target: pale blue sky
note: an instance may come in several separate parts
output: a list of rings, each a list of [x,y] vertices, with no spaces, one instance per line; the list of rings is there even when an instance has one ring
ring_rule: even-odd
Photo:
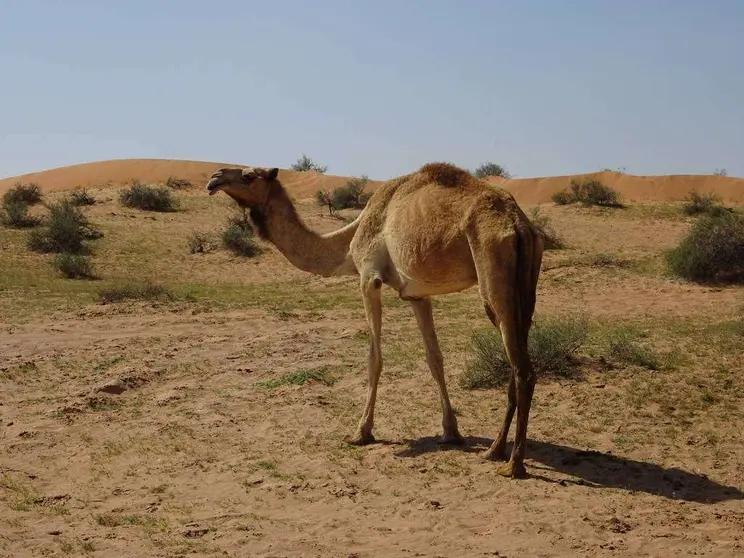
[[[740,0],[363,0],[129,0],[0,0],[0,177],[100,159],[140,157],[177,158],[287,167],[303,152],[329,167],[329,173],[387,178],[408,172],[430,160],[446,160],[471,168],[486,160],[501,163],[518,176],[546,176],[621,167],[634,174],[710,173],[723,166],[732,175],[744,176],[744,3]]]

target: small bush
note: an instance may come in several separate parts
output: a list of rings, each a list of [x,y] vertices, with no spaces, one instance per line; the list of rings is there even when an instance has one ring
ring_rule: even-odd
[[[609,253],[602,252],[590,255],[587,259],[587,263],[592,267],[597,267],[601,268],[610,267],[628,267],[631,262]]]
[[[69,194],[68,198],[73,205],[80,206],[89,206],[94,205],[96,201],[92,194],[89,193],[86,189],[82,188],[78,188],[73,191]]]
[[[477,178],[483,178],[491,176],[494,176],[506,178],[510,178],[511,174],[506,170],[506,168],[498,164],[490,162],[488,162],[480,165],[473,173]]]
[[[67,253],[56,254],[53,260],[52,265],[66,277],[72,279],[94,279],[95,276],[92,264],[87,256]]]
[[[540,207],[534,207],[531,212],[531,222],[534,228],[535,228],[543,234],[545,241],[545,249],[549,250],[554,249],[561,249],[565,247],[565,244],[563,240],[558,234],[553,227],[549,217],[545,215],[540,215]]]
[[[49,212],[45,226],[31,232],[28,242],[28,246],[31,250],[44,253],[61,253],[80,254],[86,251],[85,241],[99,238],[103,235],[92,226],[80,209],[68,200],[64,200],[48,206]]]
[[[98,291],[98,295],[99,299],[102,304],[117,303],[132,300],[155,301],[171,301],[175,299],[173,292],[166,287],[161,285],[146,282],[144,283],[125,283],[105,288]]]
[[[371,195],[363,192],[369,181],[367,176],[361,177],[348,180],[345,185],[334,190],[332,194],[332,203],[336,209],[355,208],[363,208]]]
[[[43,196],[39,187],[36,183],[23,183],[17,182],[14,186],[4,193],[3,198],[3,202],[6,206],[16,202],[23,202],[30,206],[38,204],[42,201]]]
[[[588,320],[584,317],[562,316],[535,321],[530,331],[529,346],[529,353],[536,373],[543,376],[568,377],[572,371],[574,356],[584,343],[588,332]],[[473,354],[467,365],[466,370],[460,378],[460,386],[470,389],[497,387],[507,384],[511,374],[511,368],[503,344],[501,333],[493,328],[485,331],[474,333],[472,338]]]
[[[193,231],[189,237],[188,242],[189,250],[191,254],[202,253],[206,253],[212,251],[214,248],[214,244],[209,234],[201,232]]]
[[[39,218],[28,215],[29,205],[23,201],[13,201],[3,205],[0,209],[0,221],[5,226],[15,228],[29,228],[37,226],[40,222]]]
[[[193,183],[186,179],[179,178],[175,176],[169,176],[164,182],[164,186],[173,190],[185,190],[193,188]]]
[[[688,195],[682,208],[683,213],[687,215],[697,215],[705,213],[715,216],[719,216],[726,211],[730,211],[730,209],[723,206],[719,197],[714,194],[701,194],[694,190]]]
[[[552,198],[555,203],[561,205],[565,205],[575,203],[581,203],[585,205],[591,205],[609,207],[623,207],[621,202],[619,193],[597,180],[584,180],[580,182],[572,178],[569,190],[555,193]]]
[[[254,239],[252,230],[247,230],[235,225],[230,225],[222,232],[222,240],[223,246],[238,256],[253,257],[261,253],[261,249]]]
[[[120,193],[120,203],[124,206],[149,211],[168,212],[176,210],[178,205],[177,201],[172,195],[170,190],[165,187],[155,187],[144,184],[138,181],[134,181],[128,188]]]
[[[678,247],[666,253],[667,264],[671,272],[676,275],[692,281],[701,282],[744,283],[744,214],[726,211],[718,215],[705,215],[695,222],[688,235],[682,239]]]
[[[236,227],[250,235],[254,234],[250,218],[250,210],[247,208],[238,206],[234,212],[228,218],[228,227]]]
[[[609,339],[608,355],[610,358],[621,363],[639,366],[652,370],[659,370],[662,363],[656,354],[649,348],[638,344],[630,333],[626,332],[618,332]]]
[[[328,207],[329,215],[334,216],[336,209],[333,202],[333,194],[325,190],[318,190],[315,195],[317,204],[323,207]]]
[[[321,174],[325,174],[328,168],[327,166],[322,166],[316,163],[315,161],[304,154],[295,162],[295,163],[291,165],[291,169],[295,171],[302,172],[312,171],[317,172]]]

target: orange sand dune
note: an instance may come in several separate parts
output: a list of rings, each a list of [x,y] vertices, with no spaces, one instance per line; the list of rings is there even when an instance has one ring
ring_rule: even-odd
[[[637,176],[608,171],[580,175],[552,177],[506,179],[492,178],[491,182],[513,192],[519,202],[531,204],[550,202],[552,194],[568,187],[572,178],[595,178],[620,192],[626,201],[662,202],[680,200],[692,190],[715,193],[728,202],[744,203],[744,179],[740,178],[698,175]],[[77,186],[96,186],[108,182],[120,184],[132,179],[137,179],[147,182],[161,182],[171,175],[190,180],[198,184],[205,183],[209,175],[216,169],[230,163],[158,159],[123,159],[80,164],[52,169],[0,180],[0,193],[19,181],[38,183],[44,191],[61,191],[73,189]],[[279,176],[293,197],[303,198],[312,196],[316,190],[323,188],[331,189],[343,184],[348,178],[311,172],[300,173],[288,170],[282,170]],[[368,189],[373,190],[382,182],[372,181]]]

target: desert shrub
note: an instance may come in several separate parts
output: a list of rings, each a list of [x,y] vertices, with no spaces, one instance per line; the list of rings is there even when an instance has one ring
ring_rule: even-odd
[[[40,223],[40,219],[29,215],[29,204],[23,201],[16,200],[4,204],[0,209],[0,222],[5,226],[15,228],[28,228],[36,226]]]
[[[717,215],[705,215],[695,222],[688,235],[684,237],[676,248],[666,253],[666,260],[671,273],[692,281],[705,282],[740,283],[744,282],[744,214],[727,211]]]
[[[318,205],[324,207],[328,207],[329,215],[334,216],[336,209],[333,202],[333,197],[332,193],[326,190],[318,190],[315,195],[316,201]]]
[[[228,218],[228,227],[236,227],[251,235],[253,234],[253,230],[250,218],[250,212],[249,208],[237,206],[233,213]]]
[[[31,232],[28,241],[28,246],[31,250],[44,253],[61,253],[80,254],[86,251],[85,241],[99,238],[104,235],[93,227],[81,210],[67,199],[48,206],[48,214],[44,226]]]
[[[203,232],[193,231],[188,239],[189,252],[193,254],[200,253],[206,253],[212,251],[214,248],[214,243],[212,240],[211,235]]]
[[[94,205],[96,201],[93,195],[89,193],[86,189],[82,188],[77,188],[71,192],[68,196],[68,198],[73,205],[80,206],[87,206]]]
[[[575,203],[581,203],[585,205],[592,205],[608,207],[622,207],[619,193],[613,189],[603,184],[597,180],[587,180],[579,181],[572,179],[570,185],[569,190],[555,193],[551,198],[556,204],[565,205]]]
[[[687,215],[697,215],[705,213],[715,216],[720,215],[726,211],[730,211],[730,209],[723,206],[720,197],[714,194],[701,194],[694,190],[688,194],[682,209],[683,213]]]
[[[626,331],[617,331],[608,339],[608,354],[609,358],[624,364],[634,365],[646,368],[652,370],[659,370],[662,364],[659,358],[652,349],[638,343],[630,332]]]
[[[728,174],[726,169],[724,168],[719,168],[721,169],[716,169],[713,174],[714,174],[714,176],[726,177]]]
[[[238,256],[253,257],[261,253],[261,249],[255,240],[252,229],[245,229],[236,225],[230,225],[222,232],[222,240],[223,246]]]
[[[534,227],[543,234],[545,241],[545,247],[547,250],[564,248],[565,244],[563,240],[558,234],[553,227],[549,217],[540,213],[540,207],[536,207],[532,209],[530,219],[533,226]]]
[[[301,172],[314,171],[323,174],[327,171],[328,167],[319,165],[312,159],[303,153],[302,155],[290,168],[295,171]]]
[[[535,320],[530,331],[528,350],[535,370],[538,375],[558,377],[569,377],[573,368],[575,355],[585,342],[588,331],[588,320],[582,316],[561,316]],[[511,368],[504,347],[500,332],[494,329],[479,332],[475,332],[472,337],[472,355],[460,380],[460,385],[467,389],[498,387],[507,384],[511,373]]]
[[[177,201],[172,195],[170,190],[165,187],[156,187],[144,184],[138,181],[134,181],[129,187],[120,193],[120,203],[124,206],[149,211],[167,212],[176,210],[178,205]]]
[[[30,206],[38,204],[42,201],[43,196],[39,187],[36,183],[21,183],[20,182],[13,184],[15,185],[3,194],[3,202],[6,206],[15,202],[23,202]]]
[[[175,299],[174,293],[165,286],[149,282],[139,283],[130,282],[132,283],[123,283],[100,289],[98,292],[99,301],[103,304],[116,303],[131,300],[158,301],[171,301]]]
[[[52,262],[53,267],[66,277],[72,279],[94,279],[95,275],[91,261],[87,256],[78,254],[60,253],[55,256]]]
[[[189,180],[176,177],[171,175],[164,182],[164,186],[173,190],[184,190],[193,188],[193,183]]]
[[[629,267],[631,263],[630,261],[609,253],[603,252],[602,252],[589,255],[586,262],[589,266],[601,268],[610,267]]]
[[[494,176],[506,178],[510,178],[511,174],[501,165],[491,162],[487,162],[480,165],[473,173],[477,178],[483,178],[491,176]]]
[[[363,176],[359,178],[353,178],[347,181],[345,185],[334,190],[332,194],[332,203],[336,209],[355,208],[363,208],[366,204],[370,197],[370,194],[365,193],[364,190],[369,181],[368,176]]]

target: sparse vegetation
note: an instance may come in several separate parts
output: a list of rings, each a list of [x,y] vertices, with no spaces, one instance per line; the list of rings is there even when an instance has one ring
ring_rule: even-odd
[[[181,178],[174,176],[169,176],[164,182],[164,187],[174,190],[185,190],[193,188],[193,183],[189,180]]]
[[[534,227],[543,234],[545,241],[545,250],[557,249],[561,249],[565,247],[565,243],[555,230],[549,217],[540,213],[540,207],[534,207],[531,211],[531,215],[530,219]]]
[[[720,197],[714,194],[701,194],[694,190],[688,194],[682,209],[686,215],[691,215],[708,214],[713,216],[717,216],[730,209],[723,206]]]
[[[263,251],[255,239],[248,209],[239,207],[228,219],[228,226],[222,233],[221,238],[223,246],[234,254],[239,256],[248,257],[253,257],[258,255]]]
[[[364,174],[363,176],[348,180],[344,186],[335,189],[331,192],[324,190],[317,191],[315,197],[318,205],[327,207],[331,216],[335,215],[336,211],[343,209],[360,209],[364,207],[371,196],[372,195],[364,191],[370,179]]]
[[[480,165],[472,174],[478,178],[485,178],[490,176],[494,176],[506,178],[511,178],[512,175],[508,172],[506,168],[501,165],[491,162],[487,162]]]
[[[608,354],[609,358],[620,363],[625,364],[638,366],[652,370],[659,370],[662,365],[661,360],[651,348],[640,344],[630,332],[625,330],[620,330],[611,335],[608,341]]]
[[[208,233],[193,231],[188,238],[188,243],[190,254],[205,253],[212,251],[215,246],[211,236]]]
[[[14,228],[31,228],[37,226],[40,222],[39,218],[29,215],[29,204],[23,201],[18,200],[5,203],[0,208],[0,221],[4,226]]]
[[[15,202],[22,202],[30,206],[35,205],[42,202],[43,196],[40,187],[35,183],[22,183],[18,182],[16,184],[3,194],[2,202],[6,206]]]
[[[175,300],[175,296],[173,292],[165,286],[148,282],[142,283],[125,283],[103,288],[98,291],[99,300],[102,304],[117,303],[127,301],[133,301],[137,300],[153,302],[158,301],[170,301]]]
[[[530,332],[529,345],[529,352],[536,373],[541,376],[568,377],[574,367],[574,356],[586,341],[588,330],[588,319],[583,316],[563,316],[535,320]],[[472,355],[460,380],[460,386],[469,389],[499,387],[507,384],[511,373],[511,368],[504,347],[500,332],[491,328],[485,331],[475,332],[472,337]]]
[[[53,267],[57,269],[64,276],[71,279],[95,279],[96,277],[89,257],[81,254],[61,253],[55,256],[52,263]]]
[[[171,191],[165,186],[156,187],[144,184],[138,181],[133,181],[129,187],[120,193],[120,202],[123,206],[148,211],[166,212],[175,211],[178,206],[178,201],[173,197]]]
[[[89,206],[94,205],[96,201],[93,195],[89,193],[86,189],[82,188],[77,188],[69,194],[68,198],[73,205],[80,206]]]
[[[667,265],[673,274],[692,281],[705,282],[740,283],[744,282],[744,214],[727,211],[717,215],[705,215],[695,222],[690,232],[684,237],[676,248],[666,253]]]
[[[724,168],[719,168],[721,169],[716,169],[713,174],[715,175],[713,176],[719,176],[724,177],[728,175],[727,170]]]
[[[555,193],[551,198],[557,205],[566,205],[576,203],[580,203],[584,205],[589,205],[618,208],[623,207],[619,193],[597,180],[587,179],[580,181],[572,179],[568,190]]]
[[[43,227],[32,231],[28,240],[28,246],[31,250],[43,253],[59,253],[80,254],[87,251],[86,240],[93,240],[103,236],[101,232],[94,228],[79,208],[67,199],[51,204],[47,207],[48,213]]]
[[[303,153],[294,164],[292,164],[290,168],[295,171],[302,172],[313,171],[321,174],[325,174],[328,169],[328,166],[322,166],[317,163],[312,159]]]

